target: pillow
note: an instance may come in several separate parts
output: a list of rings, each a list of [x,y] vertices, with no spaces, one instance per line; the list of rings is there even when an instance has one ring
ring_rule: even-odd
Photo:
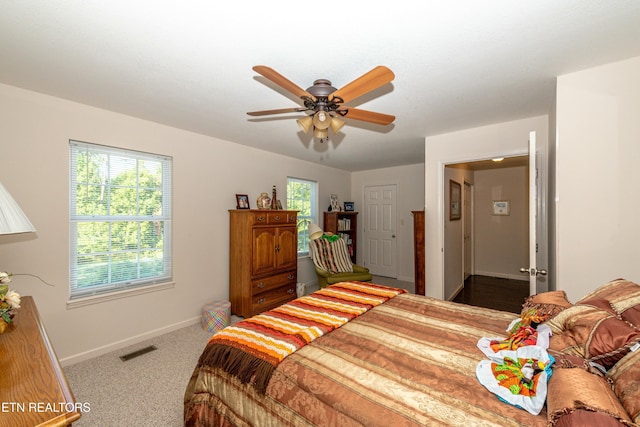
[[[628,413],[631,418],[636,424],[640,424],[640,349],[636,349],[636,351],[630,352],[617,363],[606,375],[613,383],[613,388],[614,392]]]
[[[576,304],[598,306],[607,309],[615,314],[622,319],[630,323],[640,329],[640,285],[624,279],[616,279],[600,287],[579,300]]]
[[[548,319],[554,316],[560,312],[572,306],[572,304],[567,299],[565,291],[550,291],[527,297],[523,305],[522,316],[523,316],[534,311]]]
[[[615,363],[627,354],[635,343],[640,342],[640,331],[608,311],[587,305],[577,305],[563,311],[550,320],[546,322],[552,332],[549,344],[549,351],[554,355],[562,353],[582,357],[588,362],[594,362],[602,366],[606,369],[610,369]]]
[[[547,395],[547,414],[549,425],[554,426],[608,426],[633,425],[629,416],[605,379],[581,369],[556,369],[550,382]]]
[[[576,304],[578,304],[584,301],[596,298],[604,299],[614,303],[625,300],[630,296],[635,294],[640,295],[640,285],[624,279],[615,279],[601,286],[589,293],[579,300]]]

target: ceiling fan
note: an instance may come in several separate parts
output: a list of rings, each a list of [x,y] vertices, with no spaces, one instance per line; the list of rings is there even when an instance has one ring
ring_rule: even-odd
[[[312,86],[304,90],[271,68],[263,65],[253,66],[253,70],[299,98],[304,107],[300,107],[250,112],[246,113],[251,116],[259,116],[297,112],[304,112],[306,116],[296,121],[305,133],[313,129],[313,136],[323,142],[328,140],[328,129],[331,128],[334,133],[339,132],[346,122],[341,117],[384,125],[390,124],[395,120],[395,116],[354,108],[349,107],[345,104],[392,81],[396,75],[386,66],[378,66],[339,89],[332,86],[330,81],[326,79],[318,79],[314,81]]]

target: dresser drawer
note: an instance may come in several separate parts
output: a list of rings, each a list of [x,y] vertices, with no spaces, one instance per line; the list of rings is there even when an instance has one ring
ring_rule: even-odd
[[[296,224],[297,212],[293,211],[276,210],[274,211],[265,210],[263,211],[253,212],[253,223],[257,225],[263,224],[265,225],[292,224]]]
[[[281,211],[272,211],[267,213],[268,220],[266,221],[270,224],[296,224],[296,218],[297,212]]]
[[[259,279],[253,280],[252,283],[252,294],[255,295],[277,288],[286,284],[295,284],[296,280],[296,270],[291,270],[291,271]]]
[[[296,283],[292,283],[254,296],[252,302],[252,311],[251,315],[255,315],[274,308],[292,300],[296,298]]]

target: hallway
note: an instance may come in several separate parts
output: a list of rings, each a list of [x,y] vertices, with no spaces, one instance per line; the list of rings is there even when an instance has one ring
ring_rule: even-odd
[[[516,313],[520,314],[525,298],[529,296],[529,282],[525,281],[492,277],[472,275],[465,282],[464,287],[456,296],[453,301],[466,304]]]

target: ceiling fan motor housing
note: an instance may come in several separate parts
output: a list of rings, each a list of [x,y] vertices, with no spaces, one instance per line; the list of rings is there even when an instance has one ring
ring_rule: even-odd
[[[331,94],[337,90],[336,88],[332,86],[330,81],[326,79],[318,79],[314,81],[313,86],[307,88],[307,92],[308,92],[317,98],[321,98],[322,97],[327,98]]]

